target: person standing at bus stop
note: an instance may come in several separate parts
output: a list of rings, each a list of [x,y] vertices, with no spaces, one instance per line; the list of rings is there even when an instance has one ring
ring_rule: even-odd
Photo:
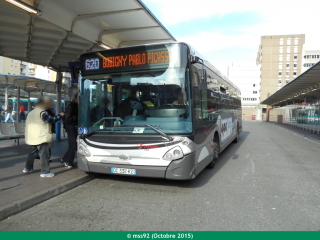
[[[77,95],[76,95],[73,100],[67,105],[65,113],[66,113],[64,126],[67,132],[68,136],[68,149],[64,156],[60,161],[63,164],[68,168],[70,169],[75,166],[74,165],[74,161],[75,155],[77,148],[76,138],[77,138],[78,113],[78,99]]]
[[[5,123],[7,123],[10,118],[13,124],[14,122],[14,120],[12,115],[13,109],[12,105],[10,104],[12,103],[9,103],[5,112],[7,113],[6,120],[5,118]]]
[[[25,107],[22,103],[20,106],[20,113],[19,111],[20,115],[20,121],[25,121],[26,120],[25,111]]]
[[[26,144],[33,146],[31,152],[28,156],[25,167],[23,171],[25,173],[33,172],[33,167],[35,156],[39,155],[41,162],[41,173],[40,177],[53,177],[55,173],[50,173],[49,164],[50,152],[50,148],[53,142],[52,139],[52,134],[51,130],[52,124],[57,122],[62,119],[65,114],[62,112],[56,116],[51,116],[45,111],[53,107],[54,103],[53,99],[49,95],[40,97],[34,110],[29,113],[27,117],[26,123],[25,134],[25,140]]]

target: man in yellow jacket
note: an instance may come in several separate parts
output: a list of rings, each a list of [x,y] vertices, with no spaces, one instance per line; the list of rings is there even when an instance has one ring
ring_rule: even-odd
[[[37,107],[28,114],[26,121],[25,138],[25,143],[32,146],[32,150],[27,159],[25,167],[23,171],[25,173],[33,172],[33,168],[34,158],[37,153],[41,160],[41,177],[53,177],[54,173],[50,173],[49,165],[49,161],[50,155],[49,151],[52,144],[52,134],[51,129],[52,125],[62,119],[65,113],[61,112],[58,116],[50,116],[45,110],[53,108],[54,102],[52,98],[48,96],[43,96],[38,99]]]

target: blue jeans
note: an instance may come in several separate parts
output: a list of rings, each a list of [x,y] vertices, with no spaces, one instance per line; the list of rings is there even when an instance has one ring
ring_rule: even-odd
[[[50,153],[50,149],[51,143],[43,143],[43,144],[32,146],[32,148],[31,152],[28,156],[27,161],[25,167],[27,170],[33,169],[34,160],[36,156],[39,156],[41,160],[41,174],[46,174],[50,173],[49,165]]]
[[[26,116],[24,112],[23,112],[21,113],[20,114],[20,121],[25,121],[26,120]]]
[[[75,155],[77,148],[77,144],[76,140],[77,136],[77,130],[76,126],[70,125],[66,125],[65,128],[67,132],[68,136],[68,151],[67,151],[62,159],[68,166],[72,166],[74,162]]]

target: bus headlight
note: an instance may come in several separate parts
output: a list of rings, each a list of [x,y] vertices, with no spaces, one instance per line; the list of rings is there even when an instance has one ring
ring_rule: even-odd
[[[87,157],[90,157],[91,155],[91,154],[87,148],[80,144],[78,148],[78,153]]]
[[[167,152],[163,157],[164,160],[174,160],[179,159],[183,157],[183,153],[180,147],[178,146],[175,147]]]

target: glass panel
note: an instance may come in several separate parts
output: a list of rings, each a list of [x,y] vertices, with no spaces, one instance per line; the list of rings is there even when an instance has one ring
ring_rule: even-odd
[[[187,49],[185,45],[173,44],[165,45],[169,52],[170,60],[166,65],[151,66],[153,67],[147,71],[140,66],[134,72],[132,66],[129,71],[115,72],[114,69],[109,73],[101,74],[101,68],[98,76],[94,75],[83,77],[80,81],[80,90],[79,99],[81,107],[79,110],[79,127],[85,127],[97,133],[112,134],[133,134],[134,125],[155,125],[161,131],[168,133],[188,133],[192,132],[192,125],[190,95],[190,81],[189,70],[187,64]],[[155,134],[155,130],[146,126],[142,134]]]

